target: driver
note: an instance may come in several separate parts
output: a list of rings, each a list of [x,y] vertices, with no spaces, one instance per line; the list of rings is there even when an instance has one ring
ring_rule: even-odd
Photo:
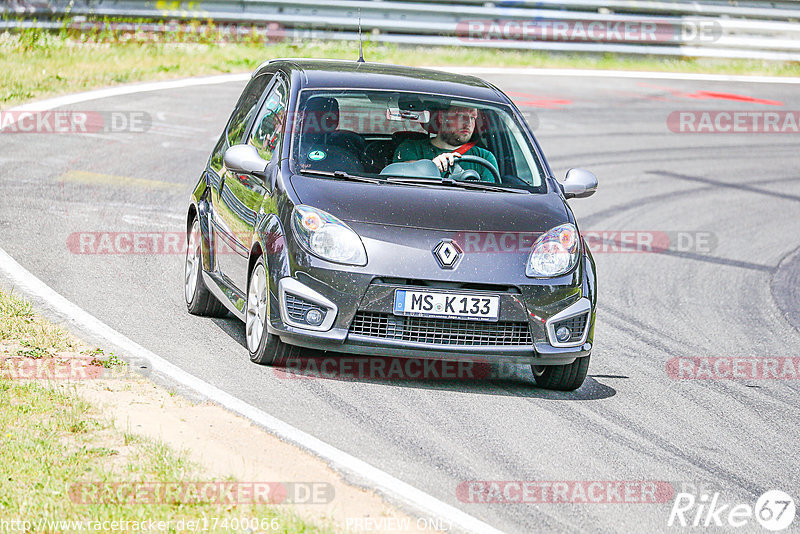
[[[475,129],[478,112],[476,108],[457,106],[452,106],[445,111],[438,111],[439,128],[437,136],[430,139],[413,139],[402,142],[397,148],[394,155],[393,162],[406,162],[424,159],[431,159],[442,173],[452,166],[461,155],[471,155],[481,157],[489,162],[497,168],[497,160],[491,152],[476,145],[469,146],[468,142],[472,136]],[[473,169],[478,172],[481,181],[494,182],[494,176],[485,166],[476,163],[466,162],[460,165],[465,169]]]

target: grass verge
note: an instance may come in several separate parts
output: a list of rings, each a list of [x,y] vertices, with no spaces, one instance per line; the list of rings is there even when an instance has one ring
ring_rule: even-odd
[[[312,40],[273,42],[238,42],[228,43],[171,41],[169,36],[158,39],[120,40],[118,36],[76,35],[33,29],[0,33],[0,107],[7,108],[26,101],[124,83],[236,72],[250,72],[265,59],[277,57],[298,57],[356,59],[358,52],[356,43]],[[580,68],[751,75],[800,76],[800,64],[749,60],[731,60],[626,56],[613,54],[557,53],[452,47],[419,47],[372,43],[367,40],[363,47],[368,61],[404,64],[413,66],[456,65],[506,67]]]
[[[162,443],[119,430],[98,408],[80,398],[68,380],[27,379],[19,374],[21,361],[34,361],[40,370],[54,368],[40,364],[77,359],[98,370],[118,367],[123,363],[113,355],[106,355],[99,349],[88,347],[60,328],[36,316],[29,302],[0,290],[0,353],[3,365],[0,374],[0,481],[0,530],[47,531],[109,530],[134,531],[151,530],[174,532],[188,529],[188,521],[194,521],[198,530],[303,533],[334,532],[330,526],[320,527],[307,523],[287,508],[261,504],[230,504],[229,500],[201,492],[213,481],[203,475],[201,467],[189,461],[184,453],[173,450]]]

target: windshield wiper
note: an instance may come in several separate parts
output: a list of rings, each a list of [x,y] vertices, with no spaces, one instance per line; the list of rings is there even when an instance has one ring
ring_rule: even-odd
[[[356,175],[352,175],[343,171],[336,171],[332,172],[328,171],[312,170],[301,170],[300,174],[308,174],[325,176],[329,177],[362,182],[376,184],[380,184],[384,181],[377,179]]]
[[[394,182],[406,183],[440,185],[460,187],[467,189],[483,190],[488,191],[518,193],[530,193],[526,190],[513,188],[507,188],[480,182],[472,181],[457,181],[450,178],[420,177],[409,177],[405,176],[385,175],[392,176]]]
[[[524,193],[528,193],[528,191],[514,188],[507,188],[498,186],[476,181],[458,181],[451,178],[443,178],[442,183],[450,186],[461,187],[468,189],[472,189],[490,191],[501,192]]]
[[[430,184],[427,182],[400,181],[390,178],[373,178],[357,175],[352,175],[343,171],[336,171],[332,172],[328,171],[312,170],[301,170],[300,174],[310,174],[361,182],[381,185],[382,184],[405,185],[413,185],[423,187],[432,187],[439,183],[438,179],[431,181]]]
[[[300,170],[301,174],[309,174],[374,184],[381,184],[385,183],[397,185],[413,185],[427,187],[433,187],[441,185],[488,191],[520,193],[529,193],[525,190],[499,187],[493,185],[469,181],[457,181],[450,178],[416,177],[412,178],[399,176],[387,175],[382,175],[386,178],[373,178],[357,175],[353,175],[343,171],[332,171],[310,170]]]

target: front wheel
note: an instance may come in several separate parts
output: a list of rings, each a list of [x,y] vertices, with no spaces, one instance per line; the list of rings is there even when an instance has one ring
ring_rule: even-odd
[[[207,288],[202,277],[202,256],[199,220],[195,217],[187,237],[187,248],[185,261],[184,286],[185,300],[189,313],[200,316],[223,317],[228,314],[228,310]]]
[[[557,365],[545,366],[531,365],[532,370],[536,383],[541,387],[547,389],[565,391],[570,391],[578,389],[583,383],[587,374],[590,360],[590,356],[576,358],[573,363],[564,365]]]
[[[255,264],[251,273],[248,288],[245,323],[245,330],[247,345],[251,361],[261,365],[271,365],[279,363],[297,355],[299,351],[296,347],[282,342],[279,337],[268,332],[267,323],[269,316],[269,306],[268,281],[263,256],[261,256]]]

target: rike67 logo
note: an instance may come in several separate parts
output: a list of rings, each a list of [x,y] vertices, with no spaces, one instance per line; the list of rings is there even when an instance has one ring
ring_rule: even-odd
[[[781,490],[770,490],[761,495],[756,502],[754,507],[746,503],[733,504],[721,502],[719,493],[702,493],[699,498],[695,494],[682,492],[677,494],[668,519],[668,527],[722,527],[725,531],[750,526],[748,531],[752,531],[754,518],[764,529],[775,532],[786,530],[794,520],[796,509],[795,503],[791,496]]]

